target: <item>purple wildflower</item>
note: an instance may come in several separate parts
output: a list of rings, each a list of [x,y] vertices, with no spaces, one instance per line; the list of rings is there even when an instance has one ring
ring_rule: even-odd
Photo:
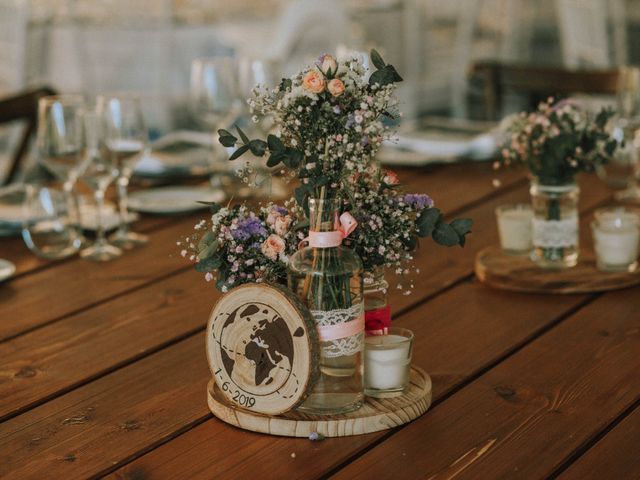
[[[346,128],[348,128],[352,127],[355,123],[355,118],[353,114],[349,114],[347,120],[346,124]]]
[[[333,112],[337,114],[340,114],[342,110],[340,106],[341,105],[334,105],[333,108]]]
[[[253,236],[267,237],[267,231],[258,217],[249,217],[249,218],[242,220],[237,223],[237,228],[231,232],[234,239],[244,241],[248,239]]]
[[[405,203],[417,210],[420,210],[426,207],[433,208],[434,202],[428,195],[424,194],[406,194],[400,199]]]
[[[287,209],[283,207],[275,205],[272,208],[272,210],[282,215],[286,215],[289,213]]]
[[[366,135],[362,136],[362,137],[360,142],[362,146],[367,146],[369,144],[370,140],[368,136]]]

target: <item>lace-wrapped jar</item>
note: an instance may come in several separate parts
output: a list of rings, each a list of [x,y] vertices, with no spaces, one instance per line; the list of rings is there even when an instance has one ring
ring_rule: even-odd
[[[533,246],[532,259],[535,263],[544,268],[564,268],[576,266],[578,260],[579,242],[579,219],[578,210],[579,188],[574,182],[562,185],[545,185],[535,180],[531,184],[530,191],[534,213],[533,226]]]
[[[337,199],[311,199],[310,204],[310,225],[309,246],[298,251],[289,260],[288,287],[298,295],[310,310],[316,322],[320,340],[320,377],[311,393],[298,409],[307,413],[320,414],[337,414],[357,410],[363,404],[363,363],[364,315],[362,263],[353,251],[341,245],[342,235],[337,229],[338,209],[341,202]]]

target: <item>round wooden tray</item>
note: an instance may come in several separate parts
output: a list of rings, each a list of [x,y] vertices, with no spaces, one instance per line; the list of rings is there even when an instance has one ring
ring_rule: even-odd
[[[359,410],[347,414],[330,416],[315,416],[292,411],[276,416],[269,416],[242,409],[228,402],[212,379],[208,386],[208,404],[212,413],[224,422],[246,430],[274,435],[296,437],[308,437],[310,433],[317,432],[327,437],[338,437],[365,434],[392,428],[409,422],[426,412],[431,403],[432,391],[431,378],[421,369],[412,365],[410,376],[410,385],[403,395],[393,398],[382,399],[367,397],[365,403]]]
[[[640,284],[640,269],[630,272],[604,272],[597,269],[594,256],[589,252],[582,252],[578,264],[572,268],[557,270],[544,269],[537,266],[526,256],[514,256],[505,254],[499,246],[491,246],[480,251],[477,255],[475,261],[475,274],[484,283],[495,288],[518,292],[537,293],[570,294],[599,292],[624,288]]]

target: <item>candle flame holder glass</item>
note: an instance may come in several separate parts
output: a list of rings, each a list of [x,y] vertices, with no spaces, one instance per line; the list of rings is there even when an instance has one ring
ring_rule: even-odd
[[[532,240],[532,230],[533,210],[530,204],[511,204],[499,206],[495,210],[501,247],[504,252],[510,255],[525,255],[530,253],[533,247]]]
[[[400,396],[409,384],[409,378],[414,336],[413,332],[407,329],[395,327],[389,327],[387,335],[373,335],[365,337],[364,371],[365,394],[372,397],[385,398]]]
[[[591,224],[597,268],[603,271],[635,271],[638,265],[637,261],[640,238],[640,215],[625,209],[616,207],[600,209],[595,212],[595,220]]]

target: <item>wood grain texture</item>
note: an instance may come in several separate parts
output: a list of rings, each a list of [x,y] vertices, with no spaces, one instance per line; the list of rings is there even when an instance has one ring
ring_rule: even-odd
[[[597,443],[557,478],[561,480],[583,480],[588,478],[624,480],[637,480],[640,476],[640,455],[638,455],[638,445],[640,445],[640,408],[637,408]]]
[[[640,398],[640,382],[636,381],[640,364],[640,289],[635,288],[618,292],[609,292],[500,364],[447,400],[444,404],[410,425],[342,470],[335,478],[414,478],[415,472],[421,472],[422,478],[436,479],[521,478],[545,478],[577,449],[590,440],[612,420]],[[412,470],[402,469],[407,464],[412,465]]]
[[[277,415],[288,411],[298,405],[309,395],[319,375],[319,343],[315,322],[309,311],[292,292],[281,286],[263,284],[246,284],[235,288],[220,298],[210,315],[206,333],[206,348],[209,365],[215,382],[218,386],[217,394],[228,402],[251,411],[271,415]]]
[[[0,349],[0,419],[24,410],[49,398],[128,362],[145,355],[184,336],[204,328],[212,306],[220,295],[210,284],[202,281],[190,270],[173,277],[119,297],[113,301],[70,317],[7,342]]]
[[[477,253],[475,261],[475,272],[478,279],[490,287],[517,292],[549,294],[563,294],[592,293],[627,288],[640,284],[640,268],[631,272],[604,272],[597,269],[595,258],[592,252],[586,251],[581,252],[578,264],[572,268],[552,270],[540,268],[526,256],[516,256],[505,254],[499,246],[490,246]]]
[[[189,264],[180,258],[176,240],[191,227],[196,217],[186,217],[182,221],[158,232],[153,235],[148,246],[125,253],[122,257],[102,265],[80,259],[60,263],[54,268],[48,268],[3,284],[0,290],[0,311],[3,318],[10,318],[10,322],[0,322],[0,341],[14,336],[43,324],[78,311],[151,282],[160,277],[189,268]]]
[[[585,296],[566,296],[558,297],[519,294],[490,290],[473,282],[465,282],[431,300],[423,307],[414,309],[396,319],[397,325],[411,329],[415,334],[413,362],[428,372],[433,382],[434,401],[440,399],[521,345],[529,341],[560,317],[581,305],[585,300]],[[153,479],[174,479],[247,478],[251,477],[305,479],[321,477],[382,438],[385,432],[359,436],[347,437],[312,443],[305,439],[275,438],[230,427],[214,418],[116,471],[113,478],[135,478],[139,473]],[[290,457],[291,453],[297,454],[295,460]],[[423,420],[434,413],[428,412]]]
[[[432,385],[430,377],[419,367],[412,366],[409,385],[402,396],[385,399],[366,398],[364,405],[358,410],[347,414],[315,416],[293,411],[274,416],[262,415],[237,408],[233,403],[229,402],[216,383],[210,381],[207,390],[207,400],[209,408],[216,417],[226,423],[246,430],[280,436],[306,438],[313,432],[319,433],[327,437],[341,437],[366,434],[390,429],[408,423],[426,412],[431,403],[432,393]]]

